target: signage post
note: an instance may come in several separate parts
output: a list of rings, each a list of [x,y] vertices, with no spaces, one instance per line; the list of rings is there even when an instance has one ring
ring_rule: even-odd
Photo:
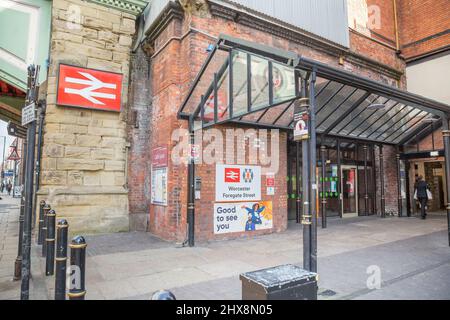
[[[27,157],[25,175],[26,173],[25,184],[25,201],[24,216],[23,233],[22,264],[21,300],[29,300],[29,287],[31,260],[30,262],[31,240],[32,218],[33,196],[34,160],[36,126],[35,115],[35,104],[37,100],[39,88],[38,83],[39,66],[31,65],[28,68],[28,88],[26,101],[28,104],[24,109],[22,117],[22,125],[27,125]]]

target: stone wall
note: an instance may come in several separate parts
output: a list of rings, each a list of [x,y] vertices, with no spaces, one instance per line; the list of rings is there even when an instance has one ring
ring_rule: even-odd
[[[130,48],[135,30],[135,16],[81,0],[54,0],[52,11],[52,28],[50,61],[47,88],[47,107],[45,121],[41,181],[38,200],[43,199],[47,200],[57,212],[58,217],[68,218],[71,232],[101,232],[124,231],[129,229],[128,212],[128,192],[126,186],[126,165],[127,153],[126,130],[128,79],[129,73]],[[59,62],[94,69],[123,73],[122,109],[120,113],[107,112],[61,106],[56,106],[57,75]]]

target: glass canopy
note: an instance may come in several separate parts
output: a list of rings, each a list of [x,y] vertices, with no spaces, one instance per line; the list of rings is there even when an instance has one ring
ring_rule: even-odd
[[[269,128],[292,129],[293,125],[294,101],[299,98],[303,86],[315,85],[314,89],[317,133],[327,135],[399,145],[405,144],[429,126],[430,121],[436,122],[447,116],[450,106],[433,101],[318,62],[301,57],[293,53],[222,35],[203,66],[179,111],[180,118],[202,121],[203,128],[225,123],[239,123]],[[313,70],[317,76],[314,83],[310,80]]]

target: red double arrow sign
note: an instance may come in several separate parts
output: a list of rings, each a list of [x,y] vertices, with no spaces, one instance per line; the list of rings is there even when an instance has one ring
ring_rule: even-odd
[[[120,112],[121,106],[122,74],[101,71],[60,64],[59,71],[57,97],[57,104],[62,105],[80,107],[94,109]]]

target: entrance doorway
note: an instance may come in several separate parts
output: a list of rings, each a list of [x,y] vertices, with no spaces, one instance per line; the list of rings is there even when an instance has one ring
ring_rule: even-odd
[[[357,174],[358,170],[357,166],[349,165],[341,165],[341,175],[342,205],[342,209],[343,217],[351,217],[358,216],[358,187]]]

